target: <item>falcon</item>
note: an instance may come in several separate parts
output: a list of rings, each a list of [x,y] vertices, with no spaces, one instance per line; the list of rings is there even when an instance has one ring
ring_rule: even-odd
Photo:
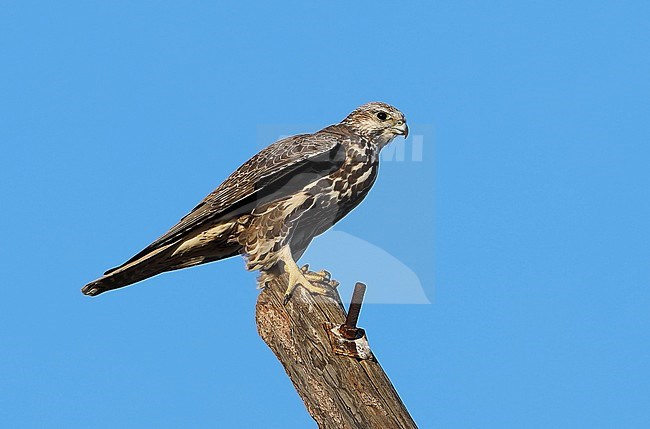
[[[398,135],[407,137],[409,131],[404,114],[394,107],[381,102],[372,102],[358,107],[339,123],[312,134],[303,134],[281,139],[261,151],[241,166],[166,233],[121,265],[105,272],[103,276],[82,287],[83,294],[93,296],[138,282],[161,273],[211,262],[237,255],[245,256],[247,270],[259,270],[263,273],[276,268],[288,275],[288,285],[285,295],[285,305],[298,284],[314,294],[328,295],[329,273],[308,271],[308,265],[301,268],[296,263],[314,237],[323,233],[355,208],[366,196],[377,178],[380,151]]]

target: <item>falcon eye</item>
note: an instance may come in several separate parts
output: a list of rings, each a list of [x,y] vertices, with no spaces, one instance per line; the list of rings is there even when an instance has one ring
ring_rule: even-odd
[[[377,118],[383,121],[387,119],[387,114],[385,112],[381,111],[376,114]]]

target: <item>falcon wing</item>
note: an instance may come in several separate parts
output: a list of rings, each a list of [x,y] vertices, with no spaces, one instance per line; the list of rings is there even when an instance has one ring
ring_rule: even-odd
[[[244,213],[252,211],[255,207],[271,201],[280,199],[298,191],[308,184],[337,170],[345,160],[345,152],[341,145],[342,135],[322,131],[314,134],[299,135],[279,140],[257,154],[241,166],[171,229],[122,265],[107,271],[107,274],[161,247],[178,240],[199,229],[207,223],[212,223],[233,218]]]

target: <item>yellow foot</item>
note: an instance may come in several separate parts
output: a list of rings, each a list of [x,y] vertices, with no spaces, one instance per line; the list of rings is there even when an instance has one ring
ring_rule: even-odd
[[[338,287],[339,282],[331,278],[331,274],[327,271],[323,270],[316,272],[308,270],[310,265],[306,264],[300,268],[305,278],[312,283],[320,284],[327,287],[334,288]]]
[[[308,290],[310,293],[318,295],[331,295],[332,288],[329,283],[318,281],[310,281],[306,275],[300,270],[298,269],[294,272],[289,272],[289,283],[284,296],[283,304],[286,305],[291,297],[294,290],[299,285]]]
[[[284,246],[280,251],[278,260],[283,263],[283,271],[289,275],[287,290],[286,288],[283,303],[286,305],[296,287],[300,285],[313,294],[322,295],[330,295],[335,286],[329,273],[325,271],[314,273],[309,271],[307,265],[300,269],[293,259],[291,252],[288,246]]]

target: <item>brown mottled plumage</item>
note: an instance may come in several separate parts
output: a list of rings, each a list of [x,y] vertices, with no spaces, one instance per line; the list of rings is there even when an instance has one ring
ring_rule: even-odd
[[[398,135],[409,135],[405,117],[398,109],[384,103],[374,102],[359,106],[340,123],[327,127],[313,134],[298,135],[277,141],[257,154],[239,168],[177,224],[166,233],[123,264],[106,272],[103,276],[81,288],[84,294],[94,296],[106,291],[129,285],[160,273],[218,260],[239,254],[245,255],[248,270],[267,270],[279,263],[289,275],[287,298],[298,284],[315,293],[327,293],[326,288],[319,284],[319,273],[309,273],[298,268],[295,262],[303,253],[313,238],[328,229],[362,201],[376,179],[380,150]]]

